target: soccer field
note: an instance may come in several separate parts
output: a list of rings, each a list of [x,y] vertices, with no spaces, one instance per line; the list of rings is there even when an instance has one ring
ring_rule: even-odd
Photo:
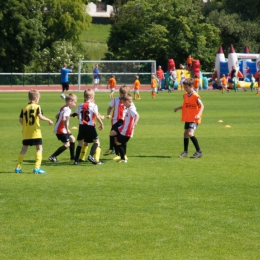
[[[30,147],[25,157],[22,174],[15,174],[14,169],[22,144],[22,130],[19,120],[20,109],[28,102],[27,93],[1,93],[1,141],[0,145],[1,157],[0,165],[1,181],[0,199],[1,207],[0,221],[1,225],[0,259],[130,259],[175,259],[179,260],[196,259],[260,259],[260,202],[260,181],[259,97],[252,92],[224,93],[217,91],[201,91],[200,94],[205,107],[201,124],[195,132],[204,155],[200,159],[178,158],[183,149],[183,130],[184,124],[180,121],[181,111],[174,113],[174,108],[181,105],[183,92],[176,91],[171,93],[163,91],[153,100],[149,92],[141,92],[141,100],[134,101],[140,116],[134,136],[128,143],[128,164],[120,164],[112,160],[113,156],[100,156],[105,165],[93,165],[87,162],[75,166],[69,159],[69,150],[58,157],[60,162],[55,164],[48,161],[48,157],[61,145],[54,134],[53,129],[46,122],[40,121],[43,137],[43,157],[42,168],[47,171],[47,175],[36,175],[32,173],[35,156],[35,147]],[[40,103],[45,116],[55,121],[55,115],[64,103],[58,93],[42,92]],[[95,100],[98,105],[100,114],[105,115],[110,100],[108,92],[97,92]],[[108,136],[110,129],[110,120],[104,119],[105,129],[98,132],[100,137],[102,153],[108,149]],[[77,118],[71,118],[70,127],[77,126]],[[196,151],[190,141],[189,152],[191,156]],[[83,101],[83,93],[76,93],[79,99],[78,104]],[[73,135],[77,137],[77,130],[72,130]]]

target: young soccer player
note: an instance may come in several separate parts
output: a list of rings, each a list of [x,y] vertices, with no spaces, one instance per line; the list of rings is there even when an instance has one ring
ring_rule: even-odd
[[[194,81],[194,91],[198,93],[199,91],[199,85],[200,81],[197,74],[196,76],[195,74]]]
[[[136,108],[133,104],[132,100],[132,96],[129,94],[125,95],[121,98],[121,101],[126,108],[125,115],[125,117],[122,125],[117,128],[119,129],[115,130],[112,130],[111,133],[112,135],[117,136],[116,143],[117,146],[120,154],[120,158],[119,163],[127,163],[126,152],[127,147],[127,143],[132,136],[133,138],[134,131],[134,127],[136,126],[139,119],[139,115],[137,111],[136,112]]]
[[[113,99],[109,104],[109,106],[107,110],[107,118],[110,119],[110,114],[113,109],[113,111],[111,121],[112,126],[111,129],[109,138],[110,140],[110,145],[108,150],[103,154],[104,156],[112,154],[114,150],[116,150],[115,152],[117,156],[113,159],[118,159],[119,153],[116,148],[117,148],[115,145],[115,137],[113,136],[111,136],[111,131],[114,130],[116,131],[120,125],[121,126],[123,124],[124,116],[124,106],[122,102],[121,101],[121,97],[129,93],[130,92],[130,88],[128,86],[124,85],[120,87],[119,92],[119,97]]]
[[[252,75],[251,73],[250,78],[251,83],[250,86],[251,92],[254,90],[255,80],[253,73]]]
[[[180,154],[180,158],[189,156],[188,155],[188,151],[189,139],[192,141],[196,149],[196,152],[189,158],[198,158],[202,157],[203,154],[201,150],[197,139],[194,135],[194,133],[201,121],[202,114],[204,107],[199,95],[194,91],[194,80],[191,78],[189,78],[184,81],[184,88],[186,92],[183,96],[183,105],[175,108],[173,112],[177,112],[178,110],[182,110],[182,116],[181,121],[185,122],[184,127],[185,131],[184,132],[184,150],[182,154]]]
[[[88,89],[84,91],[84,103],[80,104],[75,112],[78,114],[79,122],[79,129],[77,138],[78,144],[75,157],[74,165],[78,165],[81,152],[86,153],[89,143],[93,143],[89,154],[88,159],[93,164],[104,164],[99,160],[101,151],[99,138],[95,126],[96,126],[95,119],[97,119],[100,124],[99,129],[102,130],[104,129],[104,125],[100,116],[98,112],[98,106],[94,102],[94,98],[95,94],[92,89]],[[81,150],[84,145],[83,151]],[[94,157],[95,154],[95,159]]]
[[[24,157],[28,149],[28,146],[36,146],[36,160],[35,165],[33,171],[36,174],[45,174],[46,172],[40,168],[42,160],[42,137],[39,120],[48,121],[49,125],[53,125],[53,122],[49,119],[43,116],[43,114],[40,105],[38,105],[40,98],[40,93],[36,90],[30,90],[28,94],[29,103],[21,109],[20,118],[20,122],[23,128],[22,134],[23,132],[23,139],[22,143],[23,145],[18,158],[17,164],[15,169],[15,173],[22,173],[22,165]]]
[[[223,95],[224,91],[225,89],[228,93],[229,91],[227,87],[227,81],[226,76],[227,75],[223,74],[221,80],[222,93]]]
[[[134,100],[135,100],[137,95],[138,99],[139,100],[141,99],[139,91],[140,89],[140,85],[139,76],[135,76],[134,87]]]
[[[58,140],[59,140],[64,144],[58,148],[50,157],[49,155],[49,160],[52,162],[58,162],[57,157],[68,148],[70,149],[70,159],[74,161],[75,140],[75,138],[71,133],[69,129],[69,122],[71,115],[71,108],[75,107],[77,100],[77,96],[73,94],[69,93],[65,98],[65,100],[66,104],[60,108],[60,109],[56,116],[57,121],[55,125],[54,132],[56,135]]]
[[[157,90],[156,88],[157,84],[157,83],[155,75],[152,75],[151,84],[151,88],[152,98],[155,98]]]
[[[108,81],[107,88],[107,90],[109,86],[110,88],[110,98],[114,98],[114,94],[116,86],[116,82],[115,75],[112,75],[110,79]]]

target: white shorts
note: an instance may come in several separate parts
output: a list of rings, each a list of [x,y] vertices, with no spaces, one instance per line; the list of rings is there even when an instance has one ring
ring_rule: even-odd
[[[94,84],[99,84],[100,80],[101,79],[94,79]]]
[[[226,89],[227,87],[227,85],[222,85],[222,88]]]
[[[151,91],[153,92],[157,92],[157,88],[152,88]]]
[[[134,93],[139,93],[139,90],[134,89]]]
[[[114,92],[115,90],[115,88],[110,88],[110,92]]]

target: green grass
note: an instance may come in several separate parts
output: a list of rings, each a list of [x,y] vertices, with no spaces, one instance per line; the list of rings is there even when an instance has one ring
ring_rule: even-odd
[[[34,146],[28,149],[23,166],[23,174],[13,173],[21,145],[21,127],[18,121],[20,109],[27,101],[27,93],[1,93],[1,156],[0,167],[1,179],[0,200],[1,214],[0,259],[7,259],[186,259],[259,259],[260,255],[259,214],[260,177],[259,172],[259,129],[258,116],[259,98],[250,92],[227,93],[223,95],[218,91],[205,91],[200,93],[205,106],[202,123],[195,132],[204,154],[201,159],[177,158],[183,150],[183,124],[180,120],[180,111],[174,113],[173,108],[182,104],[182,92],[167,93],[163,92],[153,101],[149,92],[141,93],[142,100],[134,102],[140,114],[140,121],[135,130],[134,138],[129,141],[127,154],[129,159],[128,163],[121,165],[111,160],[112,156],[102,157],[106,164],[96,166],[86,162],[75,167],[69,160],[69,152],[65,151],[59,158],[60,163],[54,164],[47,160],[48,156],[61,145],[53,133],[53,128],[42,122],[43,142],[43,158],[42,167],[48,174],[41,176],[32,174],[35,154]],[[40,102],[46,116],[52,118],[63,104],[58,93],[43,93]],[[101,114],[105,114],[109,100],[108,93],[96,93],[96,100]],[[108,147],[109,120],[105,120],[105,131],[99,131],[103,153]],[[70,126],[78,125],[75,118],[71,120]],[[190,154],[194,153],[194,146],[190,143]],[[79,93],[78,98],[82,99],[83,94]],[[232,128],[225,128],[227,124]],[[221,118],[224,122],[218,123]]]
[[[108,49],[107,44],[107,40],[109,36],[111,25],[93,24],[91,24],[91,26],[87,31],[83,31],[81,37],[82,40],[84,44],[87,48],[88,50],[88,55],[90,60],[99,60],[103,59]]]

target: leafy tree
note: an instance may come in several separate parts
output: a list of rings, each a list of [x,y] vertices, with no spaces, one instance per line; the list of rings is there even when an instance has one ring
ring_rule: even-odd
[[[37,72],[41,71],[50,72],[55,72],[59,71],[65,61],[69,66],[74,66],[74,70],[78,68],[78,61],[87,57],[83,54],[87,52],[82,45],[72,45],[72,43],[63,40],[61,41],[57,41],[52,44],[51,48],[47,47],[38,53],[37,57],[30,65],[26,67],[26,71],[30,72],[31,71]]]
[[[184,1],[166,0],[163,1],[155,0],[151,2],[142,0],[143,1],[128,1],[119,11],[118,18],[112,26],[110,36],[108,40],[108,48],[109,52],[106,57],[110,59],[155,59],[166,68],[167,58],[173,58],[177,64],[185,62],[188,55],[191,54],[196,58],[200,59],[203,69],[213,69],[216,50],[220,42],[219,33],[219,29],[212,25],[205,22],[205,18],[201,13],[201,2],[189,0]]]
[[[41,8],[42,0],[26,0],[22,1],[14,0],[7,0],[5,1],[1,1],[0,6],[0,32],[1,36],[0,47],[0,71],[5,72],[15,72],[24,70],[24,66],[34,59],[37,52],[45,38],[44,34],[45,30],[42,24],[42,15]]]
[[[75,41],[79,42],[79,37],[82,31],[89,27],[91,22],[91,18],[85,11],[85,5],[83,0],[75,0],[71,1],[63,0],[45,0],[45,3],[43,7],[43,25],[47,28],[46,33],[46,41],[45,46],[50,47],[53,42],[60,40]]]

